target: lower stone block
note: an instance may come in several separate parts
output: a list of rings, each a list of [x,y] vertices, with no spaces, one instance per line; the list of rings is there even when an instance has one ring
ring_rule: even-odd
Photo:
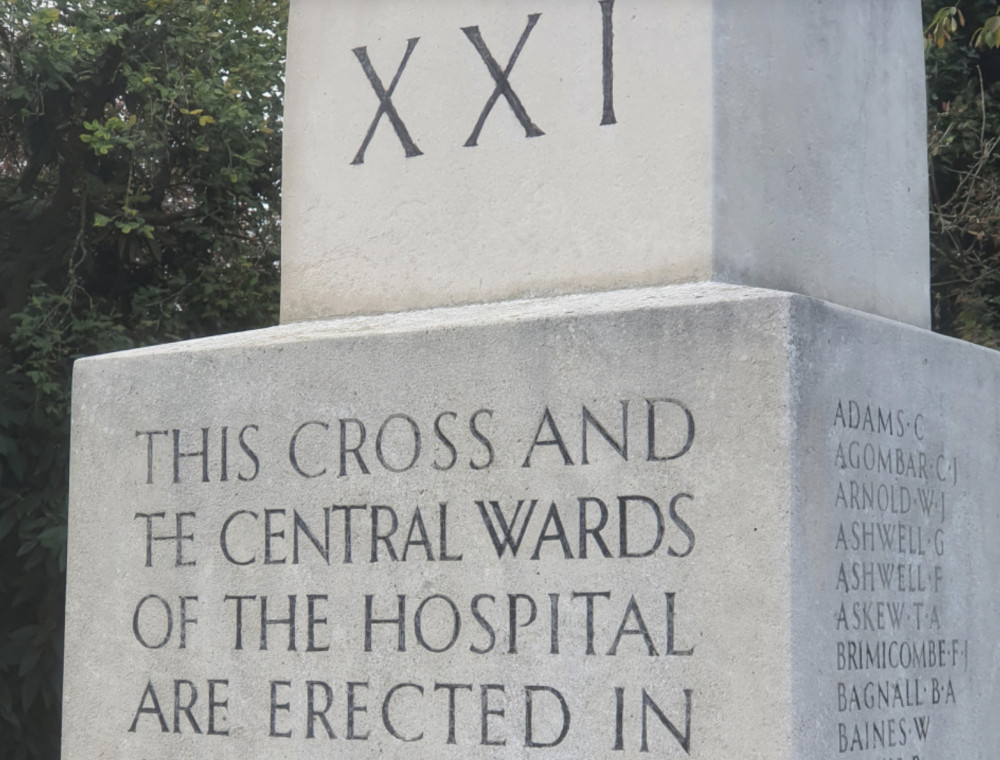
[[[996,472],[1000,362],[993,352],[799,296],[733,286],[695,285],[302,324],[82,360],[75,371],[63,757],[147,758],[366,757],[690,757],[992,760],[1000,751],[996,688],[999,619],[993,577],[1000,556]]]

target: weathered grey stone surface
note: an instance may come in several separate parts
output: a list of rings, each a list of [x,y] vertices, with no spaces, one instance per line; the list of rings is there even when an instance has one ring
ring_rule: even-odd
[[[296,320],[700,280],[716,280],[799,292],[921,326],[930,325],[922,39],[917,0],[583,0],[464,0],[460,2],[295,0],[292,5],[285,134],[282,320]]]
[[[996,689],[998,620],[992,574],[997,565],[997,413],[998,355],[879,318],[777,292],[708,284],[317,322],[83,360],[75,373],[64,758],[467,757],[642,757],[643,713],[650,756],[696,758],[993,760],[1000,750]],[[492,500],[519,531],[535,499],[519,550],[499,557],[486,521],[498,529]],[[366,648],[366,599],[376,620],[395,618],[403,597],[405,626],[375,622]],[[344,525],[351,518],[349,563]]]
[[[980,347],[802,299],[792,299],[791,324],[793,433],[791,439],[794,480],[790,526],[792,589],[791,657],[798,757],[907,758],[988,758],[1000,756],[1000,727],[997,723],[1000,616],[995,580],[1000,561],[1000,512],[997,508],[1000,417],[994,400],[1000,392],[1000,355]]]

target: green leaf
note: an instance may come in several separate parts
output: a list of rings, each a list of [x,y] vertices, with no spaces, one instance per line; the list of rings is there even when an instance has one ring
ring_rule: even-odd
[[[8,504],[2,514],[0,514],[0,539],[2,539],[16,526],[18,519],[17,515],[9,504]]]

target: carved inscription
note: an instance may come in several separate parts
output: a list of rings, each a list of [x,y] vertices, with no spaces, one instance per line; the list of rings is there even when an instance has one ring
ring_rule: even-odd
[[[961,703],[970,656],[969,641],[947,615],[943,601],[956,582],[946,573],[951,549],[948,532],[952,511],[962,506],[953,502],[953,492],[961,480],[960,461],[935,434],[935,422],[922,413],[884,402],[842,397],[829,410],[832,430],[828,454],[839,477],[829,503],[837,515],[835,535],[830,536],[837,557],[829,578],[840,599],[832,613],[837,642],[830,656],[836,667],[835,700],[837,714],[836,745],[841,756],[869,760],[930,760],[922,748],[935,731],[936,719]]]
[[[526,137],[536,137],[544,135],[543,131],[532,122],[520,100],[510,85],[509,77],[518,58],[527,40],[542,14],[528,15],[528,22],[505,68],[501,69],[484,42],[478,26],[464,27],[463,31],[481,56],[496,84],[495,88],[483,109],[469,138],[465,142],[465,147],[473,147],[477,145],[479,135],[491,110],[501,95],[505,98],[512,111],[525,131]]]
[[[617,123],[614,108],[613,43],[614,39],[613,18],[614,0],[600,0],[603,23],[603,77],[602,81],[604,98],[603,103],[603,114],[601,125],[608,125]]]
[[[134,676],[131,714],[120,716],[121,731],[148,737],[183,735],[197,741],[221,741],[236,734],[259,736],[268,755],[281,755],[283,742],[295,738],[328,753],[344,742],[551,749],[582,740],[602,751],[686,756],[696,740],[697,693],[659,668],[698,657],[684,622],[692,601],[668,581],[635,587],[612,581],[614,563],[687,562],[697,551],[698,498],[690,484],[672,485],[671,467],[697,447],[696,414],[679,398],[652,396],[632,399],[604,399],[511,411],[490,407],[335,417],[307,414],[281,425],[252,422],[195,428],[153,424],[129,435],[137,503],[184,493],[178,509],[132,510],[131,565],[148,573],[149,587],[135,594],[129,624],[132,649],[174,664]],[[504,467],[509,477],[597,467],[650,469],[655,490],[616,487],[612,476],[597,490],[510,495],[500,486],[455,500],[445,487],[418,491],[399,503],[361,499],[384,479],[462,477]],[[585,672],[594,660],[648,663],[646,682],[612,678],[589,691],[569,685],[558,673]],[[533,681],[462,679],[444,665],[495,661],[532,663]],[[262,667],[295,655],[295,670],[239,681],[226,666],[250,655]],[[179,654],[217,653],[219,668],[198,679],[173,671]],[[280,504],[253,495],[265,482],[307,485],[307,497]],[[601,574],[553,572],[564,562],[606,563]],[[187,589],[167,594],[156,587],[172,575]],[[222,581],[204,582],[204,566],[221,569]],[[421,574],[433,570],[445,584],[421,583]],[[247,578],[280,580],[279,585],[257,588]],[[360,498],[339,502],[329,487]],[[220,490],[238,489],[238,500],[219,498]],[[329,676],[329,663],[344,664],[337,679]],[[370,579],[356,589],[341,578]],[[215,497],[204,505],[196,495],[211,490]],[[543,580],[528,588],[522,579],[536,575]]]
[[[385,89],[368,56],[366,47],[357,47],[353,51],[379,100],[379,108],[352,163],[356,165],[363,164],[365,152],[383,115],[388,118],[404,148],[406,158],[423,154],[413,141],[405,125],[392,102],[391,98],[409,59],[420,38],[412,38],[407,41],[407,48],[388,89]]]
[[[528,15],[527,24],[508,59],[507,63],[502,69],[487,45],[478,25],[468,26],[461,29],[483,61],[495,85],[465,143],[464,147],[476,147],[482,130],[488,117],[499,99],[503,97],[523,129],[527,138],[543,136],[545,132],[533,122],[521,100],[511,85],[510,76],[523,49],[542,14],[534,13]],[[368,56],[366,45],[352,49],[379,101],[379,108],[351,164],[364,165],[365,153],[383,116],[387,117],[404,149],[405,157],[410,158],[423,155],[411,136],[392,102],[392,97],[401,76],[420,39],[416,37],[408,39],[406,51],[388,88],[384,87]],[[601,42],[603,111],[600,126],[617,124],[614,108],[614,0],[598,0],[601,14]]]

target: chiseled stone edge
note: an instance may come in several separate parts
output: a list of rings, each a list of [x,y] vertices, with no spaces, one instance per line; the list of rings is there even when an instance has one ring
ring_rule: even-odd
[[[550,297],[448,307],[292,323],[262,329],[128,350],[77,360],[77,366],[109,359],[237,348],[371,334],[402,334],[432,330],[502,324],[582,315],[670,308],[736,301],[806,297],[779,291],[713,282],[705,282]]]

